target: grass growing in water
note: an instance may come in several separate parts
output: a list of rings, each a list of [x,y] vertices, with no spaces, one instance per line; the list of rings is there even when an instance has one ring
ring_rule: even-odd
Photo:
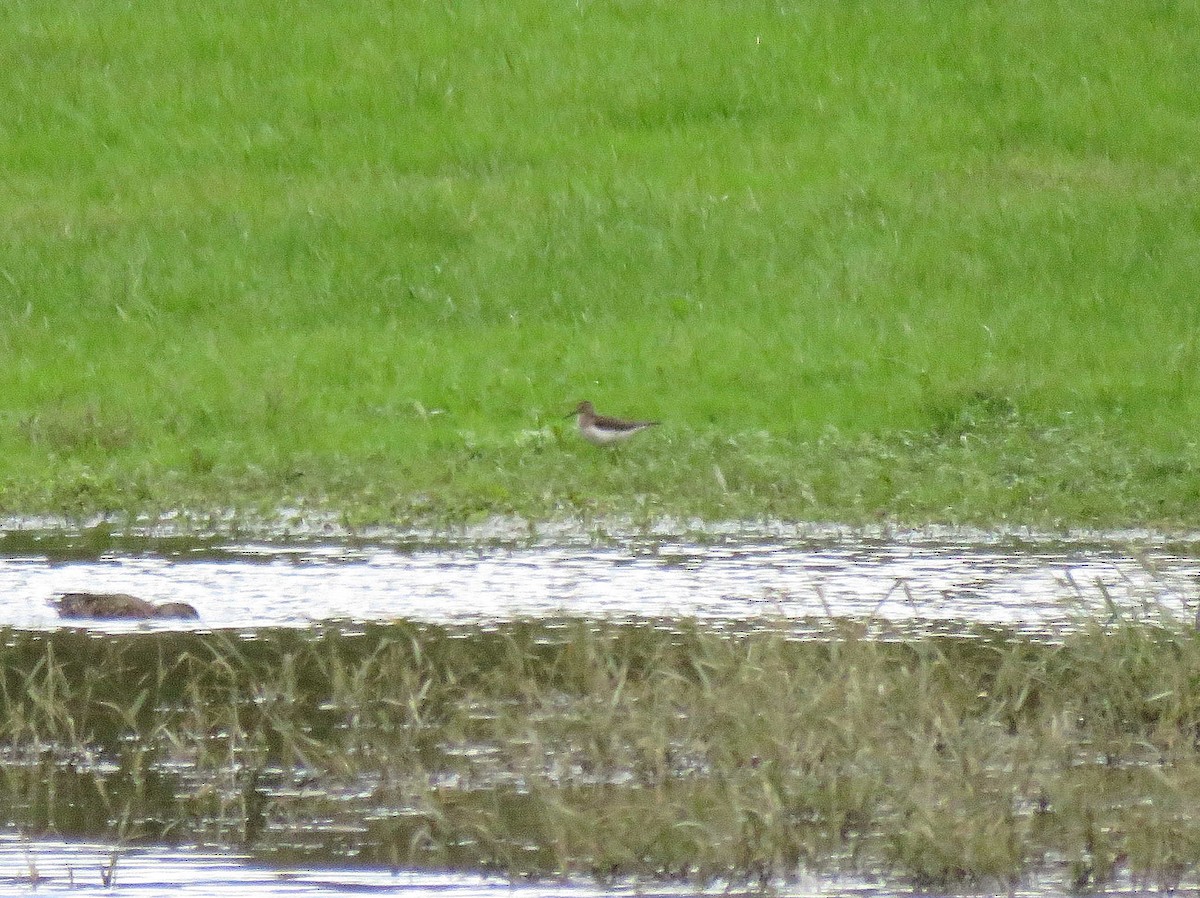
[[[1052,0],[945,8],[932,4],[436,3],[286,9],[265,0],[204,10],[173,0],[136,6],[7,3],[0,15],[3,180],[0,206],[0,510],[200,509],[322,503],[362,519],[643,510],[721,518],[751,516],[1196,523],[1200,481],[1196,284],[1200,277],[1195,70],[1200,28],[1195,4],[1069,7]],[[613,413],[662,418],[667,424],[617,463],[567,439],[557,417],[582,397]]]
[[[350,855],[371,862],[492,869],[513,873],[626,875],[767,881],[806,870],[883,869],[923,884],[1004,883],[1047,868],[1077,887],[1100,886],[1125,869],[1144,882],[1170,887],[1200,864],[1200,823],[1192,799],[1200,782],[1200,641],[1190,629],[1146,624],[1095,625],[1052,645],[992,631],[969,637],[919,636],[899,643],[866,638],[857,625],[840,625],[826,639],[798,641],[773,628],[733,635],[685,623],[563,621],[452,629],[401,623],[314,632],[263,631],[248,639],[229,634],[92,636],[79,632],[5,634],[0,709],[2,824],[100,837],[164,838],[248,847],[275,857]]]

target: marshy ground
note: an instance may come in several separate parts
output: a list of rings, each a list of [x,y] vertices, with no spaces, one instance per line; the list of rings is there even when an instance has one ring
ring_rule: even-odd
[[[124,850],[154,843],[229,853],[281,868],[319,865],[547,877],[694,890],[721,884],[788,892],[801,877],[882,877],[887,889],[995,890],[1041,882],[1075,890],[1174,886],[1192,882],[1200,856],[1200,640],[1192,623],[1195,555],[1183,541],[1145,545],[1000,540],[958,558],[944,545],[943,580],[936,577],[934,544],[911,534],[909,544],[827,538],[818,545],[716,540],[685,553],[679,540],[574,548],[592,563],[579,574],[603,580],[617,570],[636,574],[607,585],[628,600],[610,611],[585,605],[573,616],[553,613],[554,589],[570,590],[569,550],[540,546],[559,576],[538,581],[517,548],[247,544],[235,573],[236,543],[195,558],[202,540],[166,540],[170,554],[147,555],[151,541],[97,534],[12,536],[0,572],[10,605],[79,567],[96,584],[130,566],[162,585],[176,568],[213,566],[218,572],[175,574],[179,582],[222,588],[262,578],[264,594],[300,575],[300,599],[345,576],[364,589],[366,615],[328,622],[264,616],[229,627],[213,601],[208,621],[142,625],[92,621],[64,627],[48,616],[34,629],[6,628],[0,644],[0,827],[111,844],[116,867]],[[447,573],[481,570],[485,602],[462,617],[376,580],[403,562],[439,552],[450,594],[469,597],[471,586]],[[697,585],[716,574],[713,607],[699,617],[655,596],[656,575],[675,593],[669,573],[691,570]],[[771,582],[853,567],[856,558],[876,579],[858,573],[795,609]],[[494,572],[508,563],[544,600],[506,608]],[[1020,595],[1051,590],[1064,590],[1045,620]],[[906,558],[912,582],[898,590],[892,566]],[[994,597],[1005,611],[997,624],[987,603]],[[875,591],[850,603],[851,585]]]
[[[454,868],[505,873],[777,884],[806,871],[886,873],[897,881],[945,889],[1004,888],[1038,872],[1075,889],[1103,888],[1116,876],[1132,876],[1147,886],[1172,887],[1193,873],[1200,848],[1195,796],[1200,785],[1200,642],[1191,626],[1113,620],[1050,642],[993,629],[892,642],[865,637],[863,626],[847,623],[823,638],[793,639],[786,630],[730,635],[687,620],[604,623],[567,619],[455,628],[405,623],[228,633],[142,633],[97,637],[84,631],[6,632],[2,652],[0,803],[6,826],[131,844],[150,839],[245,851],[280,863],[349,862],[405,868]]]

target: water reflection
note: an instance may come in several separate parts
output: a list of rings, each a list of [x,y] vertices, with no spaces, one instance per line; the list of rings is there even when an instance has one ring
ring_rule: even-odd
[[[747,620],[771,614],[800,619],[828,616],[869,616],[894,622],[946,622],[1007,625],[1026,632],[1043,632],[1067,625],[1079,613],[1108,612],[1110,603],[1133,612],[1150,607],[1186,616],[1195,599],[1200,560],[1162,548],[1137,550],[1121,544],[896,542],[840,538],[831,540],[765,541],[728,539],[706,545],[665,539],[598,545],[381,545],[240,543],[151,546],[141,551],[65,552],[27,540],[19,550],[0,555],[0,624],[39,629],[61,625],[47,601],[57,593],[76,590],[127,592],[155,601],[186,601],[200,609],[204,627],[305,626],[318,619],[383,620],[401,617],[426,622],[479,622],[566,615],[616,618],[693,616],[713,620]],[[194,624],[164,621],[155,627],[186,627]],[[142,625],[106,624],[105,629],[119,629]]]
[[[244,855],[153,846],[123,847],[45,838],[30,839],[13,832],[0,832],[0,890],[3,894],[70,897],[84,894],[135,894],[140,898],[242,896],[269,898],[273,896],[340,896],[344,898],[371,898],[382,895],[448,898],[625,898],[683,898],[689,896],[739,896],[747,893],[717,885],[706,889],[635,880],[600,885],[580,880],[521,881],[457,871],[395,871],[382,868],[319,867],[283,868],[256,863]],[[930,894],[926,891],[876,879],[841,876],[805,876],[775,885],[766,893],[782,898],[889,898]],[[1011,898],[1055,898],[1072,894],[1053,876],[1018,887],[1008,886],[1002,891]],[[1103,890],[1106,896],[1133,896],[1145,893],[1141,885],[1124,876]],[[1184,888],[1173,894],[1195,894]],[[988,894],[976,890],[963,895]]]
[[[671,896],[705,894],[699,889],[668,890],[631,884],[605,888],[582,882],[523,883],[465,872],[430,872],[396,871],[380,868],[278,868],[256,863],[247,856],[154,846],[120,847],[50,839],[27,839],[13,833],[0,833],[0,889],[5,894],[35,894],[39,896],[74,896],[98,892],[106,894],[125,891],[149,898],[156,896],[255,896],[371,896],[386,895],[417,896],[436,895],[440,898],[544,898],[551,895],[566,898],[595,898],[608,895]],[[797,897],[813,892],[796,892]]]

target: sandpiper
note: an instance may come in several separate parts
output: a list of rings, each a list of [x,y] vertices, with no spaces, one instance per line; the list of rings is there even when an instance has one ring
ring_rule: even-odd
[[[656,421],[632,421],[596,414],[593,404],[586,400],[581,402],[566,417],[577,416],[578,429],[583,438],[596,445],[609,445],[620,442],[645,429],[660,424]]]

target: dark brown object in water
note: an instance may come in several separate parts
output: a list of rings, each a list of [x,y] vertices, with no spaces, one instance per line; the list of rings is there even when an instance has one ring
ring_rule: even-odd
[[[56,602],[60,616],[68,618],[139,619],[158,618],[199,618],[198,612],[191,605],[181,602],[169,602],[157,605],[131,595],[118,593],[65,593]]]

